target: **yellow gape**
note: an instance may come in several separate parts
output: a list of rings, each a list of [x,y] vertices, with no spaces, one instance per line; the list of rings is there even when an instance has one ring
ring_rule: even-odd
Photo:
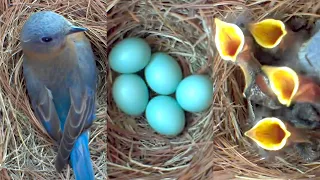
[[[248,25],[248,28],[255,40],[260,46],[270,49],[275,47],[279,45],[283,38],[287,33],[285,26],[285,25],[282,21],[273,19],[266,19],[256,23],[252,23]]]
[[[272,90],[277,97],[279,102],[284,105],[288,107],[291,105],[292,100],[296,94],[299,88],[299,78],[296,72],[290,68],[288,67],[280,67],[266,66],[262,66],[262,70],[266,75],[268,78],[270,82],[270,86]]]
[[[285,125],[280,119],[272,117],[268,117],[261,120],[253,127],[248,131],[244,134],[258,144],[261,148],[272,151],[276,151],[282,149],[286,144],[288,139],[291,135],[291,134],[287,129]]]
[[[241,29],[235,24],[225,22],[215,18],[216,31],[215,38],[215,44],[219,54],[223,60],[235,62],[238,54],[240,53],[243,48],[244,44],[244,35]]]

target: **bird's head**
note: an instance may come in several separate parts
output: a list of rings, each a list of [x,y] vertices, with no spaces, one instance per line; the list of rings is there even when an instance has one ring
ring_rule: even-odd
[[[292,103],[293,100],[297,93],[298,92],[300,83],[298,74],[292,69],[290,67],[284,66],[282,67],[270,66],[265,65],[261,67],[262,71],[265,73],[269,80],[271,89],[276,96],[277,96],[278,100],[281,104],[286,106],[289,107]]]
[[[248,24],[248,28],[254,38],[258,44],[264,48],[270,49],[275,47],[278,46],[283,39],[287,34],[286,26],[285,25],[282,21],[274,19],[267,19],[254,23],[250,23]]]
[[[249,130],[245,132],[245,136],[249,137],[251,139],[258,144],[258,146],[266,150],[273,151],[281,150],[287,143],[288,138],[291,136],[291,132],[288,131],[286,126],[284,122],[281,120],[277,118],[273,117],[267,117],[257,122],[255,126],[254,126]]]
[[[66,41],[66,37],[71,34],[78,32],[82,32],[87,30],[86,28],[74,26],[66,19],[62,16],[58,14],[51,11],[41,11],[33,14],[28,18],[24,25],[22,29],[20,38],[23,50],[23,51],[33,53],[39,54],[56,53],[64,47]]]
[[[243,50],[245,43],[245,38],[243,33],[239,26],[235,25],[237,24],[225,22],[217,18],[215,18],[215,25],[216,29],[215,36],[215,45],[219,54],[223,60],[228,61],[236,62],[237,57],[242,50]]]

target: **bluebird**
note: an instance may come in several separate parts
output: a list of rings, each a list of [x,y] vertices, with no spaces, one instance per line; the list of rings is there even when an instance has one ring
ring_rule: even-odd
[[[297,20],[293,19],[287,22],[286,23],[280,20],[270,18],[254,23],[248,23],[248,28],[256,41],[259,45],[260,48],[255,52],[255,55],[260,62],[265,65],[280,66],[287,66],[291,68],[297,72],[307,74],[305,73],[311,69],[306,69],[302,67],[301,63],[309,63],[306,61],[304,62],[299,59],[298,54],[299,51],[303,45],[310,37],[310,33],[304,28],[295,28],[301,26],[301,22]]]
[[[31,15],[25,23],[22,29],[20,38],[22,49],[24,54],[23,63],[23,73],[26,83],[27,90],[35,116],[39,119],[49,135],[56,141],[59,146],[55,162],[55,167],[58,172],[61,172],[65,165],[69,163],[74,171],[75,179],[79,180],[83,179],[87,180],[94,179],[94,173],[89,150],[89,130],[95,117],[95,98],[97,78],[95,59],[90,43],[83,32],[88,29],[81,27],[75,26],[62,16],[51,11],[40,11]]]
[[[275,156],[283,155],[284,152],[289,152],[294,149],[302,159],[306,162],[312,162],[320,158],[320,148],[319,144],[320,133],[315,129],[310,126],[297,121],[295,116],[296,112],[293,112],[299,110],[302,116],[310,119],[311,115],[304,114],[313,112],[301,112],[305,110],[303,110],[300,105],[297,107],[293,107],[293,109],[286,107],[279,109],[272,109],[256,104],[252,104],[252,108],[254,111],[251,121],[251,126],[249,130],[245,131],[245,136],[250,138],[257,144],[260,155],[269,160],[274,159]]]
[[[319,30],[314,30],[315,32],[311,39],[305,42],[307,35],[303,29],[298,32],[294,32],[282,21],[270,18],[254,23],[250,23],[250,18],[244,13],[237,18],[233,23],[228,23],[215,18],[216,31],[215,38],[215,44],[218,52],[222,59],[230,62],[240,67],[244,75],[245,85],[243,95],[247,98],[248,106],[248,118],[251,129],[245,132],[245,136],[250,138],[257,143],[262,154],[265,154],[264,150],[269,151],[267,154],[272,156],[281,152],[289,147],[294,148],[303,159],[310,162],[320,158],[320,141],[317,141],[320,135],[316,130],[320,128],[320,87],[310,75],[315,74],[319,75],[317,60],[319,52],[316,43],[320,36]],[[312,67],[307,65],[307,57],[313,63]]]
[[[305,27],[306,22],[298,18],[290,20],[287,24],[279,20],[271,19],[264,20],[257,23],[252,23],[248,25],[253,35],[258,41],[262,47],[270,49],[269,54],[272,55],[273,59],[267,58],[267,55],[261,51],[255,52],[261,63],[268,64],[274,66],[282,66],[284,65],[291,68],[291,70],[285,72],[278,67],[265,66],[266,73],[271,82],[278,83],[278,88],[273,88],[273,91],[281,92],[281,88],[290,94],[292,94],[285,104],[291,107],[286,111],[282,111],[290,115],[289,119],[297,125],[312,129],[320,127],[320,88],[319,84],[320,80],[319,46],[320,32],[320,21],[317,21],[314,27],[307,31]],[[266,34],[271,37],[276,39],[270,42],[275,42],[271,47],[267,47],[267,41],[260,41],[264,39]],[[296,91],[290,91],[290,83],[293,88],[291,89]],[[281,84],[286,84],[285,88],[281,87]],[[286,96],[286,93],[279,93]],[[262,30],[261,26],[265,26]]]

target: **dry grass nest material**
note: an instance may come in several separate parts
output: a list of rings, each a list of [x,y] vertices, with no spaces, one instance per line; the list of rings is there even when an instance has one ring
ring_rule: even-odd
[[[74,179],[72,172],[70,168],[65,168],[64,173],[58,174],[55,170],[54,163],[57,147],[53,146],[53,142],[46,134],[44,130],[35,117],[31,109],[25,88],[22,72],[22,53],[19,44],[19,35],[22,25],[32,12],[43,10],[51,10],[63,15],[73,23],[82,26],[86,27],[90,30],[85,34],[90,38],[95,53],[97,57],[97,66],[99,70],[99,85],[97,95],[97,118],[91,129],[90,149],[96,175],[96,179],[106,179],[106,150],[107,146],[106,141],[107,137],[106,120],[107,113],[105,100],[107,95],[106,77],[106,61],[107,57],[106,50],[107,45],[106,18],[106,5],[105,1],[71,0],[66,1],[62,0],[48,0],[46,1],[34,0],[7,1],[1,1],[0,6],[0,113],[0,179]]]
[[[215,85],[213,104],[206,112],[195,114],[187,114],[187,126],[182,135],[174,138],[166,138],[155,133],[149,126],[143,116],[135,118],[129,117],[121,113],[116,107],[109,90],[107,102],[108,108],[107,124],[108,138],[108,148],[107,152],[108,164],[108,176],[112,179],[154,179],[179,177],[181,179],[236,179],[240,178],[269,179],[275,178],[282,179],[315,178],[320,175],[319,163],[304,164],[293,154],[268,162],[262,159],[255,150],[248,139],[244,137],[242,129],[246,124],[246,114],[245,101],[242,97],[243,82],[242,73],[236,67],[221,60],[213,44],[213,17],[224,18],[227,14],[236,16],[246,9],[251,12],[255,20],[260,20],[272,13],[282,14],[282,20],[286,21],[292,17],[297,16],[305,18],[311,22],[319,16],[319,3],[315,1],[299,1],[295,0],[273,1],[214,1],[174,0],[162,1],[114,0],[108,2],[107,10],[108,24],[107,31],[108,53],[114,44],[126,37],[135,36],[145,38],[154,51],[164,51],[175,57],[180,64],[185,75],[197,73],[205,73],[210,75]],[[111,89],[115,75],[108,66],[108,89]]]

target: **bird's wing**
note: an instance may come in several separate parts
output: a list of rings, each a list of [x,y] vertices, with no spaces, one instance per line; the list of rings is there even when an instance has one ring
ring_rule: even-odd
[[[70,88],[70,94],[71,104],[67,118],[65,123],[63,135],[60,145],[56,161],[56,168],[59,172],[67,163],[69,157],[75,143],[79,135],[86,129],[90,127],[92,123],[95,118],[95,97],[97,78],[97,74],[95,62],[95,57],[91,48],[90,42],[83,33],[76,33],[68,36],[74,42],[76,51],[79,56],[78,57],[79,73],[80,77],[74,77],[73,80],[74,82],[76,78],[79,78],[77,83],[73,82]]]
[[[76,50],[78,52],[80,52],[81,56],[79,56],[78,61],[80,71],[82,75],[82,78],[83,82],[95,92],[96,92],[97,84],[97,68],[95,62],[96,57],[95,56],[92,50],[92,48],[89,40],[85,35],[84,33],[75,33],[70,36],[73,40],[75,44]],[[87,120],[86,123],[85,127],[86,129],[90,127],[92,123],[95,118],[95,114],[94,113],[92,118]],[[95,109],[95,104],[93,108]]]
[[[24,71],[23,69],[24,76],[26,80],[26,85],[27,89],[31,102],[32,107],[36,116],[38,120],[40,120],[42,124],[45,128],[48,133],[51,137],[52,138],[58,142],[60,141],[62,135],[60,125],[60,121],[54,105],[52,95],[50,90],[44,85],[39,81],[37,77],[35,77],[31,70],[27,67],[29,66],[24,66]]]
[[[70,88],[70,92],[71,104],[69,112],[65,124],[62,139],[60,144],[56,161],[56,168],[58,172],[62,170],[67,162],[74,145],[78,137],[83,131],[85,128],[87,121],[92,121],[90,120],[94,114],[95,106],[94,107],[95,100],[95,94],[94,90],[88,87],[86,88],[81,88],[80,85],[75,85]]]

